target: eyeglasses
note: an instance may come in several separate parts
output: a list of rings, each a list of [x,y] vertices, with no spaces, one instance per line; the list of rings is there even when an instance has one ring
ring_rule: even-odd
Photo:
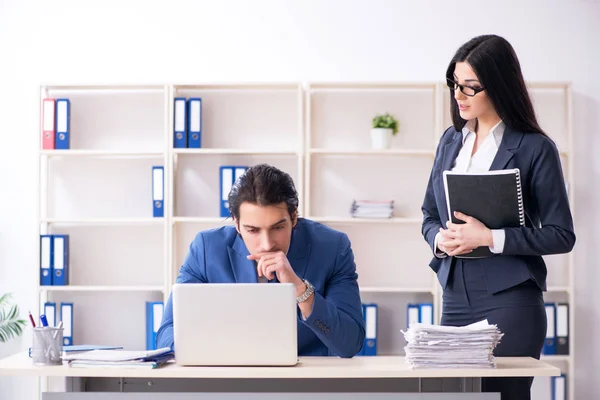
[[[476,95],[478,93],[485,90],[485,88],[481,87],[472,87],[467,85],[463,85],[459,84],[448,78],[447,79],[447,84],[450,89],[455,90],[460,89],[461,92],[467,96],[471,97]]]

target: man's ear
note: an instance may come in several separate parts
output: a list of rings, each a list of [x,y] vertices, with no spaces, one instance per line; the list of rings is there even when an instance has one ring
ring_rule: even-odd
[[[239,222],[235,217],[231,217],[233,218],[233,220],[237,233],[241,235],[241,233],[239,227]]]
[[[291,219],[292,217],[292,228],[295,228],[296,224],[297,226],[298,218],[298,212],[297,210],[292,214]]]

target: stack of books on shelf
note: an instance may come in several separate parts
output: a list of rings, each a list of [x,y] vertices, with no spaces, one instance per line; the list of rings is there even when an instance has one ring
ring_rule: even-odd
[[[354,218],[392,218],[394,210],[394,200],[385,201],[363,200],[354,200],[352,204],[351,211],[351,216]]]
[[[162,348],[157,350],[145,351],[113,350],[95,350],[66,355],[63,360],[68,361],[70,367],[79,368],[97,368],[95,367],[108,368],[114,367],[121,368],[138,368],[155,369],[165,364],[174,359],[174,352],[169,348]]]
[[[430,368],[496,368],[493,352],[503,335],[496,326],[490,324],[485,320],[467,326],[461,327],[420,324],[411,324],[407,332],[402,332],[408,344],[405,347],[406,361],[413,369]]]

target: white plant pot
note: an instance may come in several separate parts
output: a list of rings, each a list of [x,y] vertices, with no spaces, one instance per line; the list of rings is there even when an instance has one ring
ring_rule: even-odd
[[[387,149],[390,147],[392,136],[393,130],[390,128],[371,128],[371,143],[373,149]]]

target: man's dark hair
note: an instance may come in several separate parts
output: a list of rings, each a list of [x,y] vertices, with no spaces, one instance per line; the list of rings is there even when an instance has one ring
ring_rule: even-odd
[[[277,168],[267,164],[259,164],[251,167],[237,180],[229,194],[228,199],[231,215],[239,221],[239,217],[240,207],[242,203],[247,202],[262,206],[276,205],[285,202],[287,206],[290,217],[294,219],[299,204],[298,195],[293,181],[289,174]]]

